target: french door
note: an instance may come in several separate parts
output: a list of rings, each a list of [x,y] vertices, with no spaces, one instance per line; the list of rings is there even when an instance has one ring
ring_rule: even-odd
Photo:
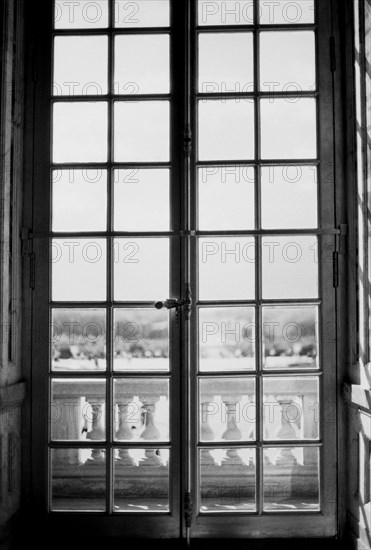
[[[33,192],[31,233],[33,450],[32,460],[34,504],[52,522],[101,534],[159,538],[333,536],[337,533],[336,444],[336,266],[338,233],[335,215],[334,153],[331,44],[331,2],[160,0],[45,1],[40,2],[34,23],[36,67],[33,86]]]

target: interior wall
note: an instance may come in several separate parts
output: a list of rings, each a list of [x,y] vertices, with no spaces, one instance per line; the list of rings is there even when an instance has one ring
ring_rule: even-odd
[[[23,2],[18,0],[0,0],[1,20],[1,92],[0,144],[1,158],[0,169],[1,173],[0,198],[0,381],[0,547],[6,548],[10,537],[11,525],[20,506],[21,490],[21,464],[20,460],[21,438],[21,405],[26,391],[21,379],[21,360],[20,337],[22,299],[20,290],[21,286],[21,264],[22,260],[20,220],[21,210],[21,191],[23,183],[23,160],[22,156],[23,142],[23,29],[22,9]]]

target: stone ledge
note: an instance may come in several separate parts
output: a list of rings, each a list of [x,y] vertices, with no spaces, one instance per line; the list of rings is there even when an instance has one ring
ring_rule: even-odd
[[[0,388],[0,412],[1,412],[7,409],[15,408],[21,406],[24,400],[26,393],[26,385],[24,381]]]

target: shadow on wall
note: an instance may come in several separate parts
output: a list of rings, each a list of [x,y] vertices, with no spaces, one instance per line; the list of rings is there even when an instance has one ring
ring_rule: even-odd
[[[347,386],[346,397],[348,405],[348,440],[347,444],[348,452],[348,477],[347,514],[348,548],[354,550],[368,550],[371,546],[371,426],[371,412],[366,412],[365,408],[369,408],[370,392],[359,385]]]

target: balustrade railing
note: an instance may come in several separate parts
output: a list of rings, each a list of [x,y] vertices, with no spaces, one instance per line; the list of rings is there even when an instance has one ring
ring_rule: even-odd
[[[231,492],[235,495],[243,478],[245,484],[244,495],[255,495],[256,460],[253,445],[255,434],[255,393],[243,387],[232,386],[222,379],[208,379],[207,390],[201,392],[199,433],[201,442],[200,461],[203,500],[227,498]],[[158,441],[167,444],[168,418],[163,418],[164,402],[168,397],[168,381],[160,379],[142,381],[129,378],[116,384],[114,403],[115,440],[120,444],[114,452],[115,475],[116,483],[121,480],[122,491],[128,496],[144,483],[146,495],[167,498],[169,481],[168,453],[152,444]],[[264,438],[272,443],[264,450],[264,483],[269,485],[269,491],[282,486],[290,479],[290,494],[316,493],[318,485],[317,452],[315,448],[299,445],[304,440],[316,439],[318,431],[317,385],[308,377],[290,385],[290,392],[284,382],[275,384],[275,393],[265,395],[263,409]],[[51,431],[53,440],[102,442],[102,448],[96,445],[90,450],[83,448],[60,448],[53,464],[54,494],[67,497],[70,491],[78,492],[82,499],[89,494],[93,483],[98,491],[104,492],[105,451],[104,450],[106,410],[101,380],[72,380],[60,379],[53,382],[52,425]],[[247,451],[246,443],[252,444]],[[290,441],[290,446],[281,444]],[[216,442],[215,448],[209,445]]]

